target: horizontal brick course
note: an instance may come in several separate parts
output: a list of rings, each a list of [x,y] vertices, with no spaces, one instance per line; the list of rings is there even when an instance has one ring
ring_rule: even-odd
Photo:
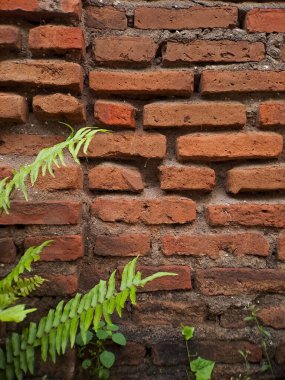
[[[127,28],[127,19],[125,11],[115,8],[111,6],[99,7],[90,7],[92,6],[86,8],[87,16],[86,22],[88,27],[98,29],[108,29],[123,30]]]
[[[28,118],[28,107],[27,102],[25,98],[19,95],[8,93],[0,93],[0,122],[10,123],[25,123]]]
[[[55,165],[53,168],[54,173],[54,177],[48,173],[43,177],[40,173],[37,180],[34,185],[38,189],[51,191],[60,190],[74,190],[83,188],[83,173],[82,168],[78,165],[70,165],[66,164],[66,166],[62,166],[58,168]]]
[[[273,33],[271,32],[284,33],[285,31],[285,9],[275,9],[271,8],[264,9],[260,9],[256,8],[258,9],[253,9],[246,13],[246,21],[245,25],[247,30],[250,32],[260,32]]]
[[[144,256],[150,254],[150,234],[146,233],[133,233],[129,234],[127,233],[117,235],[102,235],[96,236],[95,244],[94,249],[94,254],[102,256]]]

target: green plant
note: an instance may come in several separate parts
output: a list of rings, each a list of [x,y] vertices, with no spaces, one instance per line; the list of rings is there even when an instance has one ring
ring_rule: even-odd
[[[106,344],[111,341],[120,346],[126,346],[126,338],[122,333],[118,332],[119,328],[117,325],[106,325],[102,320],[99,324],[99,328],[96,333],[90,329],[87,333],[87,337],[86,342],[84,342],[80,332],[76,338],[76,343],[79,347],[78,355],[82,360],[82,368],[88,371],[92,377],[92,378],[105,380],[109,379],[111,367],[115,364],[115,354],[106,348]]]
[[[193,326],[185,326],[181,324],[181,331],[185,341],[189,365],[189,369],[187,372],[188,379],[195,377],[196,380],[210,380],[215,364],[213,361],[202,358],[199,355],[196,359],[192,360],[189,347],[189,341],[193,338],[195,329]]]

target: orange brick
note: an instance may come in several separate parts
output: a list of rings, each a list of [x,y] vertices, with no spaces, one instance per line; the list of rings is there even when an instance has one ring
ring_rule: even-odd
[[[259,113],[259,118],[260,126],[264,127],[277,126],[285,126],[285,102],[279,101],[269,101],[260,104]]]
[[[86,7],[87,17],[86,23],[88,27],[98,29],[112,29],[123,30],[127,28],[127,20],[126,16],[125,11],[117,9],[111,6],[97,7],[90,7]]]
[[[28,120],[28,107],[27,102],[25,98],[19,95],[8,93],[0,93],[0,122],[24,123]]]
[[[122,102],[115,102],[99,100],[95,102],[94,111],[94,117],[101,123],[106,125],[132,128],[136,128],[135,115],[135,107],[128,103]]]
[[[285,233],[281,233],[278,238],[277,243],[277,254],[278,260],[285,261]]]
[[[7,25],[4,25],[0,26],[0,49],[3,50],[16,50],[16,51],[20,50],[21,46],[21,32],[20,28],[13,26]]]
[[[78,165],[65,165],[67,166],[62,166],[58,168],[53,166],[54,174],[53,178],[48,172],[45,177],[40,174],[34,186],[39,189],[51,191],[58,190],[74,190],[83,188],[83,173],[81,167]]]
[[[97,236],[94,249],[94,254],[102,256],[136,256],[140,255],[144,256],[150,253],[150,234],[142,233],[130,233],[132,234],[124,233],[126,234],[114,235],[101,235]]]
[[[273,33],[271,32],[284,33],[285,31],[285,9],[272,9],[268,8],[260,9],[256,8],[249,11],[246,16],[246,27],[249,32],[260,32]]]

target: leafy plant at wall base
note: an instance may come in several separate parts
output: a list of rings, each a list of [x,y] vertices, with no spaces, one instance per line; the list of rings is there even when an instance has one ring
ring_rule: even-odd
[[[194,375],[196,380],[210,380],[212,375],[213,370],[216,362],[199,357],[193,360],[191,358],[189,346],[188,342],[193,338],[195,329],[193,326],[187,326],[181,325],[181,331],[185,341],[187,353],[189,364],[189,370],[187,370],[187,375],[190,380]]]
[[[106,380],[110,378],[110,370],[115,362],[115,354],[106,349],[106,344],[108,341],[112,341],[120,346],[126,346],[126,339],[124,335],[118,332],[119,327],[115,325],[106,325],[102,320],[99,324],[99,328],[96,333],[92,330],[88,330],[86,343],[84,343],[80,332],[76,338],[76,344],[80,347],[78,354],[82,361],[82,368],[88,371],[92,377],[92,378]]]
[[[149,282],[164,276],[174,276],[174,273],[163,272],[159,272],[143,279],[140,272],[136,270],[137,257],[125,265],[122,275],[120,288],[117,292],[115,281],[116,270],[112,273],[108,281],[101,280],[97,285],[84,295],[78,293],[66,303],[61,300],[55,309],[50,309],[47,315],[41,319],[38,324],[31,322],[28,327],[23,329],[22,333],[13,333],[11,337],[6,338],[6,342],[5,349],[0,349],[0,379],[14,380],[15,376],[18,380],[22,380],[25,374],[34,374],[35,358],[35,352],[38,347],[40,349],[42,360],[46,361],[49,355],[55,364],[57,355],[61,355],[65,353],[68,346],[74,348],[77,333],[80,331],[82,341],[86,344],[88,337],[88,331],[91,325],[96,333],[100,328],[100,321],[104,320],[107,326],[112,326],[111,316],[116,312],[121,317],[125,302],[129,299],[132,304],[136,304],[136,295],[138,287],[143,287]]]

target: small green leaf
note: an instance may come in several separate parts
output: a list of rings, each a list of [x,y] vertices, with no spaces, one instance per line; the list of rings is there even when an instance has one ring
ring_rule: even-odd
[[[191,361],[190,365],[191,371],[195,373],[196,379],[197,380],[210,380],[211,378],[212,372],[214,368],[215,364],[215,362],[198,357],[198,358],[192,361]]]
[[[186,341],[189,341],[193,337],[195,329],[193,326],[186,326],[182,325],[182,334],[185,338]]]
[[[96,332],[97,339],[98,338],[100,340],[106,340],[108,338],[109,334],[108,335],[107,331],[100,329]]]
[[[126,340],[125,336],[121,333],[116,333],[112,335],[112,341],[119,345],[124,346],[126,345]]]
[[[103,351],[100,355],[99,357],[101,362],[103,366],[109,369],[110,368],[114,365],[115,361],[115,356],[112,352],[108,351]]]
[[[92,361],[89,359],[85,359],[82,363],[82,367],[83,369],[87,369],[92,365]]]
[[[77,345],[82,347],[88,345],[92,339],[93,339],[94,335],[89,329],[86,333],[86,342],[83,342],[83,340],[81,334],[82,333],[77,334],[76,339],[76,343]]]

